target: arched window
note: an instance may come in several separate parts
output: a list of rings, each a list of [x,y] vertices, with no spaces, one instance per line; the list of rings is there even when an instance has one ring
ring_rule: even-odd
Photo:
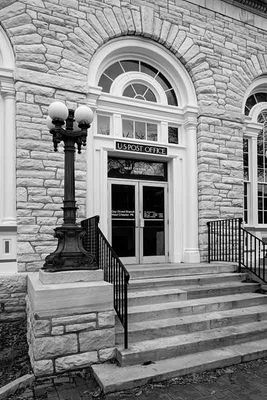
[[[246,133],[243,140],[244,181],[244,221],[249,226],[257,229],[267,225],[267,79],[260,77],[260,81],[255,83],[244,105],[244,112],[247,117],[246,122]]]
[[[6,272],[8,273],[17,271],[16,260],[16,178],[15,174],[16,156],[15,127],[15,95],[13,78],[14,62],[14,58],[11,46],[2,28],[0,26],[0,273]]]
[[[111,90],[111,86],[118,76],[132,72],[139,72],[140,78],[146,80],[146,75],[152,77],[152,82],[155,81],[159,83],[165,94],[168,104],[176,106],[178,105],[177,98],[174,90],[168,79],[158,69],[153,67],[145,62],[138,60],[122,60],[114,63],[105,70],[101,76],[98,84],[102,87],[103,91],[109,93]],[[127,85],[122,94],[124,96],[136,99],[154,102],[157,102],[156,96],[150,88],[146,84],[140,83],[134,78],[133,82]]]
[[[98,81],[98,86],[102,87],[102,93],[107,93],[114,96],[128,99],[127,103],[127,111],[120,114],[116,114],[117,123],[114,123],[114,114],[109,116],[99,111],[97,121],[97,134],[102,135],[110,135],[139,140],[158,142],[165,142],[175,145],[179,144],[179,124],[172,123],[173,117],[173,112],[172,107],[178,107],[177,95],[170,81],[159,68],[153,66],[139,58],[133,59],[123,58],[112,63],[103,71]],[[168,122],[168,116],[163,124],[157,118],[153,118],[154,111],[151,103],[156,103],[165,107],[165,113],[167,113],[167,107],[170,106],[170,117]],[[144,102],[148,104],[146,110],[142,104],[142,117],[140,117],[140,113],[135,111],[137,104],[139,105]],[[120,126],[117,124],[120,117]]]

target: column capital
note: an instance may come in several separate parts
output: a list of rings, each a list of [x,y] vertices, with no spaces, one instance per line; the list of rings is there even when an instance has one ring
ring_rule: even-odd
[[[94,87],[93,86],[89,86],[88,88],[87,97],[87,101],[88,101],[87,105],[91,107],[94,111],[97,107],[97,103],[100,96],[102,92],[102,88],[98,86]]]
[[[264,124],[250,121],[246,121],[244,127],[244,136],[247,138],[251,137],[251,138],[255,137],[257,138],[259,133],[262,129]]]
[[[10,96],[15,97],[14,82],[13,78],[8,76],[4,76],[0,74],[0,90],[1,94],[5,96],[5,97]]]
[[[196,110],[186,110],[184,116],[184,126],[187,128],[195,128],[197,125],[197,118],[198,114]]]

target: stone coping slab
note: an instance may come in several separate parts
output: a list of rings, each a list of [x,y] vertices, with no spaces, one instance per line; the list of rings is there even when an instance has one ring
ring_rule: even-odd
[[[84,282],[103,281],[104,273],[102,269],[94,270],[76,270],[72,271],[52,272],[47,272],[41,269],[39,272],[39,278],[41,283],[45,285],[52,284],[62,284],[67,283]]]
[[[46,313],[52,316],[67,309],[70,310],[77,309],[85,309],[89,312],[98,311],[104,311],[113,309],[113,285],[104,281],[80,282],[72,282],[52,284],[43,284],[39,278],[39,273],[30,273],[28,277],[28,294],[33,312],[38,313]]]

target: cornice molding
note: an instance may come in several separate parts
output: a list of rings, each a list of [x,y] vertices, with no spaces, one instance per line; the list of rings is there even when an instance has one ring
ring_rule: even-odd
[[[267,17],[267,3],[266,1],[258,0],[223,0],[231,4],[236,5],[237,5],[237,2],[241,8],[248,10],[261,15]]]

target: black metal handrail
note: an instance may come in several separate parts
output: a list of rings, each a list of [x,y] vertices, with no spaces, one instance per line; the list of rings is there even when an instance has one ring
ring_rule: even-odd
[[[81,222],[82,227],[84,228],[86,232],[83,238],[83,245],[86,250],[95,257],[98,267],[104,271],[104,280],[113,284],[113,296],[114,308],[124,329],[124,347],[128,349],[128,285],[130,276],[127,270],[98,226],[99,222],[99,216],[94,216]]]
[[[265,260],[267,256],[266,251],[266,246],[264,242],[244,228],[242,226],[242,218],[235,218],[231,219],[209,221],[207,224],[208,228],[208,262],[215,261],[237,262],[240,270],[242,266],[254,274],[263,281],[266,282],[265,266],[266,262]]]

